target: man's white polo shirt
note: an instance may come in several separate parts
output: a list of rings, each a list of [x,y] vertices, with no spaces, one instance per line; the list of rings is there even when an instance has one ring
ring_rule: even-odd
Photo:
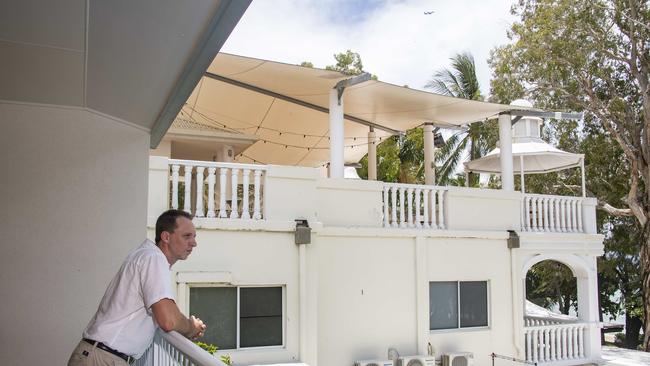
[[[152,241],[147,239],[135,250],[128,255],[118,272],[109,285],[103,297],[96,313],[83,333],[83,337],[98,341],[122,353],[139,358],[152,342],[157,325],[154,320],[151,305],[165,298],[174,299],[171,286],[170,273],[170,266],[164,254]]]

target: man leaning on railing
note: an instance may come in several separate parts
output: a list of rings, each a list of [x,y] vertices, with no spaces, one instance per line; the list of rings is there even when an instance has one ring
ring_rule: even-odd
[[[155,243],[148,239],[128,255],[118,272],[110,283],[103,297],[96,313],[84,331],[82,339],[73,352],[68,362],[68,366],[113,365],[129,365],[142,355],[152,342],[157,326],[166,332],[175,330],[191,340],[204,336],[206,325],[199,319],[192,316],[188,318],[182,314],[175,303],[170,280],[170,268],[178,259],[185,260],[196,246],[196,232],[190,214],[179,210],[170,210],[165,212],[157,219]]]

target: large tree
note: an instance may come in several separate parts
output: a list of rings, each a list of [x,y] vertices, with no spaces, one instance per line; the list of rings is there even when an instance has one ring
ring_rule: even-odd
[[[497,133],[496,122],[471,123],[466,131],[457,131],[450,136],[443,147],[438,151],[436,159],[441,165],[437,174],[438,184],[443,185],[449,183],[455,175],[459,164],[468,151],[469,160],[475,160],[489,152],[496,144]],[[483,100],[478,80],[473,56],[469,53],[459,53],[451,58],[452,64],[452,69],[444,68],[434,73],[432,79],[424,86],[439,94],[473,100]],[[469,180],[470,186],[478,186],[478,175],[470,173]]]
[[[650,189],[646,189],[650,184],[650,116],[647,112],[650,108],[650,7],[647,2],[638,0],[520,0],[511,10],[521,19],[513,25],[509,34],[513,42],[494,51],[491,62],[497,76],[493,83],[493,91],[511,88],[515,93],[518,85],[536,100],[556,105],[566,103],[586,112],[587,117],[598,123],[607,134],[618,143],[629,169],[627,179],[629,188],[618,207],[599,196],[599,207],[616,216],[633,216],[641,229],[638,251],[640,260],[645,324],[644,348],[650,352],[650,241]]]

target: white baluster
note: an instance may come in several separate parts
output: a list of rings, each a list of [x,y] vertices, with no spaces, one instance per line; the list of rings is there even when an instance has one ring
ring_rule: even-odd
[[[577,199],[573,199],[570,201],[571,205],[571,232],[576,232],[578,231],[577,214]]]
[[[184,211],[191,213],[191,194],[192,172],[192,166],[186,165],[184,167],[184,178],[185,182],[184,187]]]
[[[439,222],[438,227],[441,229],[445,229],[446,225],[445,226],[444,211],[444,190],[438,190],[438,216]]]
[[[550,357],[550,338],[549,329],[545,329],[543,334],[544,340],[544,360],[545,362],[549,361]]]
[[[537,220],[537,201],[536,197],[531,197],[531,204],[532,218],[531,223],[532,227],[532,231],[538,231]]]
[[[416,188],[414,192],[415,196],[414,197],[415,221],[415,227],[420,228],[422,228],[421,217],[420,207],[421,205],[421,194],[422,190],[420,188]]]
[[[389,227],[390,223],[389,222],[389,187],[385,185],[384,184],[383,191],[383,226],[385,227]]]
[[[431,193],[430,197],[431,223],[431,228],[434,229],[438,229],[439,216],[437,212],[437,209],[436,198],[438,190],[432,190]]]
[[[172,165],[172,185],[171,208],[174,209],[178,209],[178,192],[179,174],[180,166],[178,165]]]
[[[560,218],[560,231],[562,232],[566,232],[566,219],[565,221],[566,215],[566,201],[563,199],[559,199],[560,211],[559,220]]]
[[[392,211],[391,209],[391,227],[395,228],[398,227],[397,212],[398,208],[397,201],[398,192],[396,186],[392,186],[390,189],[391,193]]]
[[[246,168],[242,170],[242,210],[241,219],[250,219],[249,206],[249,187],[250,173],[250,169]]]
[[[565,360],[569,359],[569,345],[568,338],[569,334],[567,332],[567,328],[565,327],[563,328],[562,329],[562,359]]]
[[[583,337],[585,328],[583,326],[579,326],[577,330],[578,353],[579,358],[583,358],[585,357],[584,350],[584,339]]]
[[[532,356],[532,360],[533,362],[537,362],[539,361],[538,356],[538,349],[539,345],[538,332],[537,330],[532,330],[532,351],[533,349]]]
[[[531,332],[532,331],[528,330],[525,333],[525,338],[526,344],[525,349],[526,357],[526,361],[531,362],[532,362],[532,347]]]
[[[406,228],[407,226],[407,221],[405,209],[405,203],[406,189],[404,188],[399,188],[400,196],[400,224],[400,228]]]
[[[235,219],[239,217],[238,206],[238,178],[239,168],[231,168],[231,179],[232,177],[231,186],[231,211],[230,218]]]
[[[214,189],[216,179],[215,178],[216,167],[208,167],[208,201],[207,206],[208,204],[207,218],[213,218],[216,216],[215,213]]]
[[[226,199],[227,177],[228,168],[222,167],[220,170],[220,192],[219,190],[220,202],[219,213],[218,218],[228,218],[226,203]]]
[[[544,230],[545,232],[549,232],[550,231],[549,220],[549,198],[543,198],[544,219]]]
[[[413,215],[415,210],[413,197],[414,189],[412,188],[408,188],[407,191],[407,223],[409,228],[415,227],[414,226],[414,220]]]
[[[556,338],[557,328],[552,328],[550,332],[550,361],[554,361],[557,360],[557,351]]]
[[[550,233],[555,231],[555,209],[554,211],[555,199],[553,198],[549,198],[549,229]]]
[[[531,197],[527,196],[525,197],[524,198],[525,222],[525,226],[524,230],[527,231],[531,231],[531,220],[530,216],[531,208],[530,200],[531,202]]]
[[[204,217],[203,198],[203,187],[204,183],[203,178],[203,173],[206,167],[200,167],[200,166],[195,169],[197,170],[196,175],[196,200],[195,217]]]
[[[253,215],[253,219],[258,220],[262,218],[261,210],[260,205],[261,207],[260,187],[261,189],[261,179],[262,171],[257,168],[254,172],[254,200]]]
[[[424,223],[423,228],[427,229],[431,228],[429,214],[429,189],[424,189],[423,192],[423,217]]]
[[[581,199],[578,200],[577,215],[578,232],[583,232],[582,217],[583,204],[583,200]]]
[[[556,198],[556,207],[555,205],[556,213],[556,223],[557,221],[556,228],[556,232],[562,232],[562,202],[560,198]]]
[[[574,359],[579,357],[578,342],[578,338],[577,340],[578,334],[578,328],[576,327],[571,327],[572,336],[573,344],[573,357]]]

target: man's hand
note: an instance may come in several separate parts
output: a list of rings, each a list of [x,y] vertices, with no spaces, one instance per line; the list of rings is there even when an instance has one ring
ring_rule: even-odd
[[[167,332],[174,330],[180,333],[187,338],[193,340],[197,339],[203,336],[206,328],[206,325],[198,318],[191,315],[189,319],[182,314],[173,300],[165,298],[152,305],[151,308],[155,319],[160,328],[164,331]]]
[[[206,326],[201,319],[195,317],[195,316],[191,315],[189,319],[192,329],[195,334],[190,337],[187,337],[193,340],[195,340],[199,338],[204,336],[205,332]]]

